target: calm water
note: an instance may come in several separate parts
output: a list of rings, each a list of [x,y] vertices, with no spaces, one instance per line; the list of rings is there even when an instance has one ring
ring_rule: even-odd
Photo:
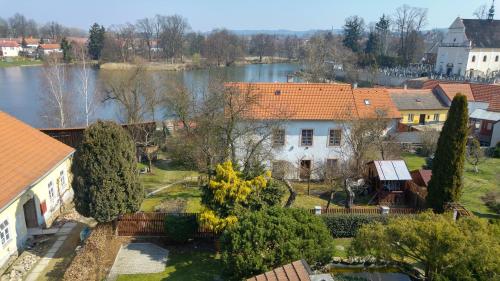
[[[42,67],[10,67],[6,68],[0,68],[0,111],[4,111],[29,124],[35,127],[47,127],[46,121],[41,117],[43,114],[43,103],[41,97],[44,93],[41,81],[42,73]],[[188,87],[196,90],[205,89],[211,76],[222,77],[226,81],[263,82],[286,82],[287,76],[298,70],[299,66],[295,64],[262,64],[258,65],[233,66],[225,68],[184,71],[180,72],[158,72],[158,76],[171,76],[181,81]],[[116,105],[112,102],[105,103],[100,103],[96,108],[92,119],[112,119],[121,122]],[[99,82],[101,70],[93,70],[91,80],[92,88]],[[81,125],[82,121],[77,120],[74,125]],[[156,116],[156,118],[162,118],[165,116]],[[165,115],[165,113],[161,113],[158,115]]]

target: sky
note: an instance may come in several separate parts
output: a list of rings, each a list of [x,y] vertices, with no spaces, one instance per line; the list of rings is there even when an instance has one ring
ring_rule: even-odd
[[[383,14],[393,14],[396,8],[404,4],[419,7],[428,8],[428,23],[425,29],[440,28],[447,28],[458,15],[464,18],[471,18],[474,11],[477,7],[483,4],[491,5],[491,0],[409,0],[405,1],[387,0],[253,0],[103,0],[85,0],[81,1],[67,0],[0,0],[0,17],[7,18],[18,12],[41,23],[56,21],[64,25],[86,29],[94,22],[107,26],[129,22],[134,23],[137,19],[161,14],[165,15],[180,14],[187,19],[193,30],[203,32],[222,27],[234,30],[265,30],[285,29],[299,31],[314,29],[336,29],[341,28],[346,17],[353,15],[358,15],[364,18],[366,23],[374,22]]]

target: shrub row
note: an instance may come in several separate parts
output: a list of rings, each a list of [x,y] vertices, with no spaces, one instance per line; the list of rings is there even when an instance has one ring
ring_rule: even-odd
[[[194,236],[198,228],[198,224],[197,220],[196,215],[181,216],[173,214],[165,216],[165,232],[168,238],[176,242],[186,242],[194,238]]]
[[[376,222],[380,222],[384,223],[387,222],[387,216],[377,215],[350,214],[349,214],[334,214],[330,215],[325,215],[321,216],[332,236],[336,238],[354,237],[356,234],[359,228],[365,224]]]

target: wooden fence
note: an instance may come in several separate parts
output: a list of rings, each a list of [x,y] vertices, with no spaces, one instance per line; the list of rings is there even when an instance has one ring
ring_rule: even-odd
[[[365,214],[372,215],[381,214],[383,211],[379,208],[352,208],[348,209],[346,208],[341,208],[335,207],[337,208],[328,208],[330,209],[322,208],[321,210],[321,214]],[[411,208],[403,208],[391,207],[389,210],[389,215],[404,215],[417,214],[423,211],[423,209]],[[316,211],[314,208],[309,211],[314,214]]]
[[[151,212],[146,213],[139,213],[122,215],[117,222],[117,234],[120,236],[141,236],[162,237],[166,237],[165,228],[165,218],[167,215],[188,216],[195,216],[197,220],[200,213],[173,213]],[[194,235],[195,238],[214,238],[214,234],[209,230],[200,227]]]

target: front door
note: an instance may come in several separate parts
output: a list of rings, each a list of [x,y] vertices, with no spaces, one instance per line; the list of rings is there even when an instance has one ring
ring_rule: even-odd
[[[36,213],[36,209],[35,202],[34,198],[32,198],[26,202],[23,206],[24,214],[27,229],[28,228],[34,228],[38,227],[38,222]]]
[[[420,114],[419,120],[419,124],[424,125],[425,123],[426,114]]]
[[[300,163],[300,179],[309,179],[311,171],[311,160],[301,160]]]

